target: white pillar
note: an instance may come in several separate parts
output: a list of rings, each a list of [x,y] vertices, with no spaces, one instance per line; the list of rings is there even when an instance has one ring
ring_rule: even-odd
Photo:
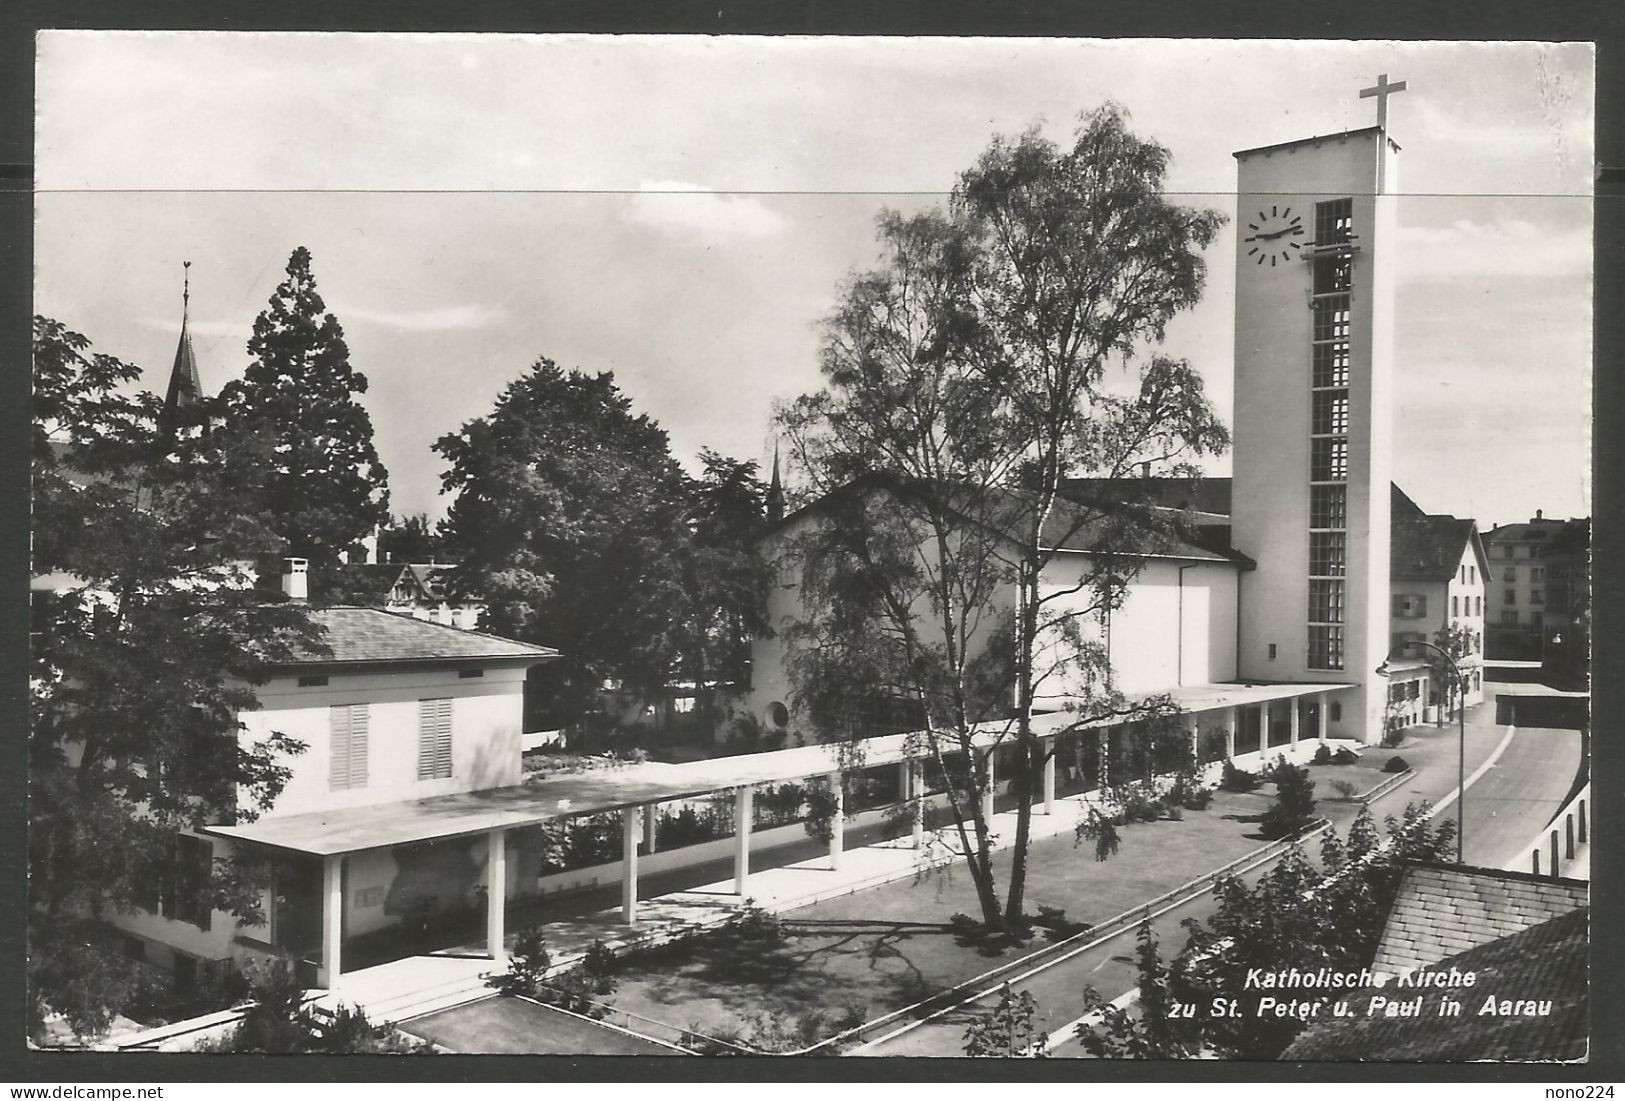
[[[747,786],[736,789],[735,808],[735,893],[743,898],[746,894],[746,888],[749,872],[750,835],[753,817],[753,788]]]
[[[831,870],[839,870],[844,843],[844,792],[841,773],[837,771],[828,774],[827,778],[834,800],[834,807],[830,827],[829,853]]]
[[[1097,734],[1098,746],[1098,785],[1102,790],[1110,785],[1110,742],[1109,727],[1100,727]]]
[[[622,885],[622,919],[626,925],[635,925],[637,921],[638,891],[637,887],[639,827],[640,818],[649,817],[643,808],[627,807],[622,810],[623,830]]]
[[[991,823],[994,812],[994,791],[996,782],[995,767],[995,751],[991,748],[986,755],[985,762],[987,785],[982,796],[982,820],[991,827]]]
[[[1323,692],[1318,695],[1317,739],[1322,741],[1326,740],[1328,729],[1330,692]]]
[[[1239,709],[1234,706],[1228,709],[1225,728],[1226,742],[1225,756],[1228,761],[1236,757],[1236,745]]]
[[[493,829],[488,832],[488,848],[486,893],[487,909],[487,937],[488,953],[495,964],[502,966],[506,965],[505,934],[506,865],[506,829]]]
[[[1190,713],[1187,718],[1190,740],[1190,762],[1193,768],[1200,759],[1200,726],[1197,713]]]
[[[1291,748],[1295,749],[1300,737],[1300,717],[1301,703],[1300,699],[1296,697],[1286,701],[1289,711],[1289,743]]]
[[[658,803],[645,804],[642,810],[642,830],[644,851],[646,855],[653,855],[657,850],[657,837]]]
[[[337,991],[342,970],[341,957],[343,893],[343,854],[323,856],[322,924],[321,929],[322,960],[319,982],[328,991]]]
[[[1058,739],[1050,738],[1041,743],[1049,751],[1043,765],[1042,789],[1045,815],[1054,815],[1056,780],[1056,753],[1058,749]]]
[[[924,799],[926,795],[923,762],[910,762],[910,790],[913,803],[912,828],[912,848],[919,849],[923,847],[924,822]]]
[[[911,779],[913,770],[911,761],[905,760],[899,763],[899,800],[909,800],[913,794]]]

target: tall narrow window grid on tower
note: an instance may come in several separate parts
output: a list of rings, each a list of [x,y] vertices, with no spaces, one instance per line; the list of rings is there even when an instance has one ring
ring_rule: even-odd
[[[1310,405],[1310,495],[1307,629],[1307,668],[1340,671],[1344,666],[1344,626],[1346,619],[1347,521],[1350,410],[1349,371],[1354,256],[1347,250],[1336,250],[1313,256],[1311,292]],[[1352,199],[1344,198],[1315,204],[1315,245],[1317,250],[1353,243]]]

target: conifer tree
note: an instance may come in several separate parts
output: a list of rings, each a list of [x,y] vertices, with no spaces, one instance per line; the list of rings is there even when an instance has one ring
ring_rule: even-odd
[[[368,389],[367,377],[352,368],[342,328],[317,291],[309,251],[301,246],[292,252],[285,276],[256,320],[247,351],[253,358],[242,379],[227,386],[221,396],[224,427],[215,437],[221,449],[241,448],[252,442],[271,454],[259,492],[277,534],[287,541],[286,554],[310,559],[317,585],[342,553],[388,519],[387,475],[374,449],[372,421],[356,398]]]

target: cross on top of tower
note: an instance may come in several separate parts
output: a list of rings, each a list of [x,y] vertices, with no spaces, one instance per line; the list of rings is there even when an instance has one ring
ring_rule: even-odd
[[[1377,126],[1385,130],[1387,125],[1387,100],[1390,95],[1406,90],[1407,85],[1404,80],[1389,84],[1386,72],[1378,76],[1376,86],[1360,90],[1359,94],[1360,98],[1377,97]]]

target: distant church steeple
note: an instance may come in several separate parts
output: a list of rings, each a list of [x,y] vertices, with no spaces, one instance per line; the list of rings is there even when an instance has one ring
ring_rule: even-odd
[[[766,519],[771,523],[777,523],[783,519],[785,512],[785,499],[781,482],[780,469],[779,447],[776,442],[771,479],[765,500]]]
[[[159,419],[160,437],[167,443],[173,442],[179,430],[186,427],[200,427],[206,433],[208,426],[197,407],[201,405],[203,392],[188,327],[189,313],[189,276],[190,260],[183,263],[183,307],[182,326],[163,407]]]

